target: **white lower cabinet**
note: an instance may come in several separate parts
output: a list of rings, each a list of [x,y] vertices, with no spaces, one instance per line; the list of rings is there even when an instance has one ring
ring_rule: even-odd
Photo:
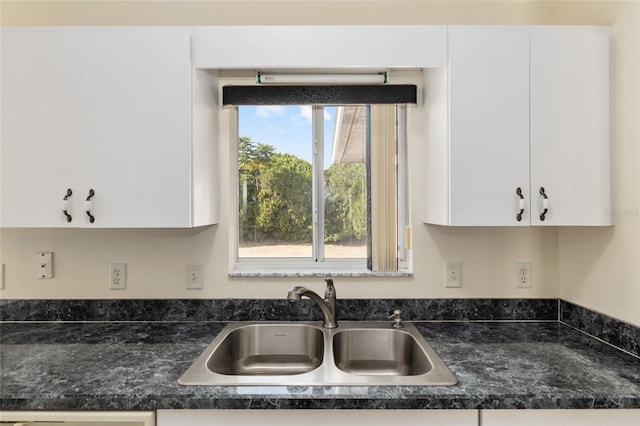
[[[322,426],[329,424],[336,426],[386,426],[399,423],[405,426],[594,426],[640,426],[640,409],[586,410],[557,409],[537,410],[411,410],[377,410],[373,409],[353,410],[218,410],[214,409],[202,410],[158,410],[155,414],[150,412],[14,411],[0,411],[0,423],[27,425],[36,424],[40,426],[65,424],[83,426],[210,426],[237,424],[244,426]]]
[[[481,410],[481,426],[511,426],[515,425],[522,426],[636,426],[640,425],[640,409],[587,410],[558,410],[550,409],[548,410]]]
[[[211,426],[235,424],[246,426],[297,426],[301,424],[308,426],[325,426],[329,424],[336,426],[387,426],[393,424],[400,424],[407,426],[543,426],[640,426],[640,409],[586,410],[554,409],[540,410],[410,410],[366,410],[157,410],[157,426]]]
[[[244,426],[297,426],[303,424],[307,426],[324,426],[328,425],[337,426],[387,426],[395,424],[406,426],[478,426],[478,412],[474,410],[370,410],[363,410],[157,410],[157,426],[205,426],[238,424]]]
[[[0,424],[27,426],[51,426],[58,425],[81,426],[155,426],[155,414],[152,412],[114,412],[70,411],[0,411]]]

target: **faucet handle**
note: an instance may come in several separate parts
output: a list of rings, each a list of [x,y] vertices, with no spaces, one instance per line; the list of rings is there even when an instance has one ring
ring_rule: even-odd
[[[335,285],[334,287],[333,279],[329,278],[325,280],[326,284],[325,295],[325,299],[330,298],[335,298],[336,296]]]
[[[402,310],[398,309],[397,309],[392,312],[394,313],[387,318],[395,320],[391,327],[397,328],[401,328],[404,327],[401,316],[402,314]]]

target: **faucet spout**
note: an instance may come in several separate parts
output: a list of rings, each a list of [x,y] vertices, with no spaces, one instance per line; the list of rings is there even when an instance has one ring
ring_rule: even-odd
[[[327,286],[325,290],[325,295],[324,299],[312,290],[310,290],[303,286],[297,286],[290,289],[286,298],[291,302],[295,302],[300,300],[304,297],[307,297],[317,304],[321,310],[323,315],[323,328],[338,328],[336,317],[336,292],[332,279],[326,279]]]

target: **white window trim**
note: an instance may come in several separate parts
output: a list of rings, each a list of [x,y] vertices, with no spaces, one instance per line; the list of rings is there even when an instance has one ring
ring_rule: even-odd
[[[323,199],[324,179],[324,170],[317,164],[324,164],[324,126],[322,125],[324,120],[324,111],[322,107],[314,105],[312,108],[313,149],[312,156],[313,160],[312,168],[313,172],[312,181],[312,188],[313,192],[312,197],[313,221],[312,250],[312,257],[316,263],[324,262],[324,243],[320,243],[324,238],[324,204],[319,201]]]
[[[412,241],[411,219],[410,215],[411,209],[410,203],[409,170],[408,143],[408,136],[409,116],[407,113],[407,106],[398,108],[398,121],[404,124],[398,126],[398,152],[397,156],[398,180],[398,205],[403,207],[403,211],[398,211],[398,236],[399,240],[398,255],[398,269],[408,271],[412,264],[412,252],[411,247]]]

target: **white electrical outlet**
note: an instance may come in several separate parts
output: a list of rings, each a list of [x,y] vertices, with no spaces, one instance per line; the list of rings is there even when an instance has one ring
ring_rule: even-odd
[[[53,277],[53,259],[52,261],[53,253],[51,252],[38,252],[36,255],[35,274],[38,279],[49,279]]]
[[[185,267],[185,283],[186,289],[203,289],[203,269],[202,264],[187,264]]]
[[[446,265],[446,287],[453,288],[463,287],[462,286],[461,261],[448,261]]]
[[[110,265],[109,278],[109,288],[112,290],[122,290],[126,289],[126,271],[127,263],[114,263]]]
[[[532,268],[531,263],[527,262],[516,262],[516,273],[515,277],[516,281],[516,288],[532,288]]]

